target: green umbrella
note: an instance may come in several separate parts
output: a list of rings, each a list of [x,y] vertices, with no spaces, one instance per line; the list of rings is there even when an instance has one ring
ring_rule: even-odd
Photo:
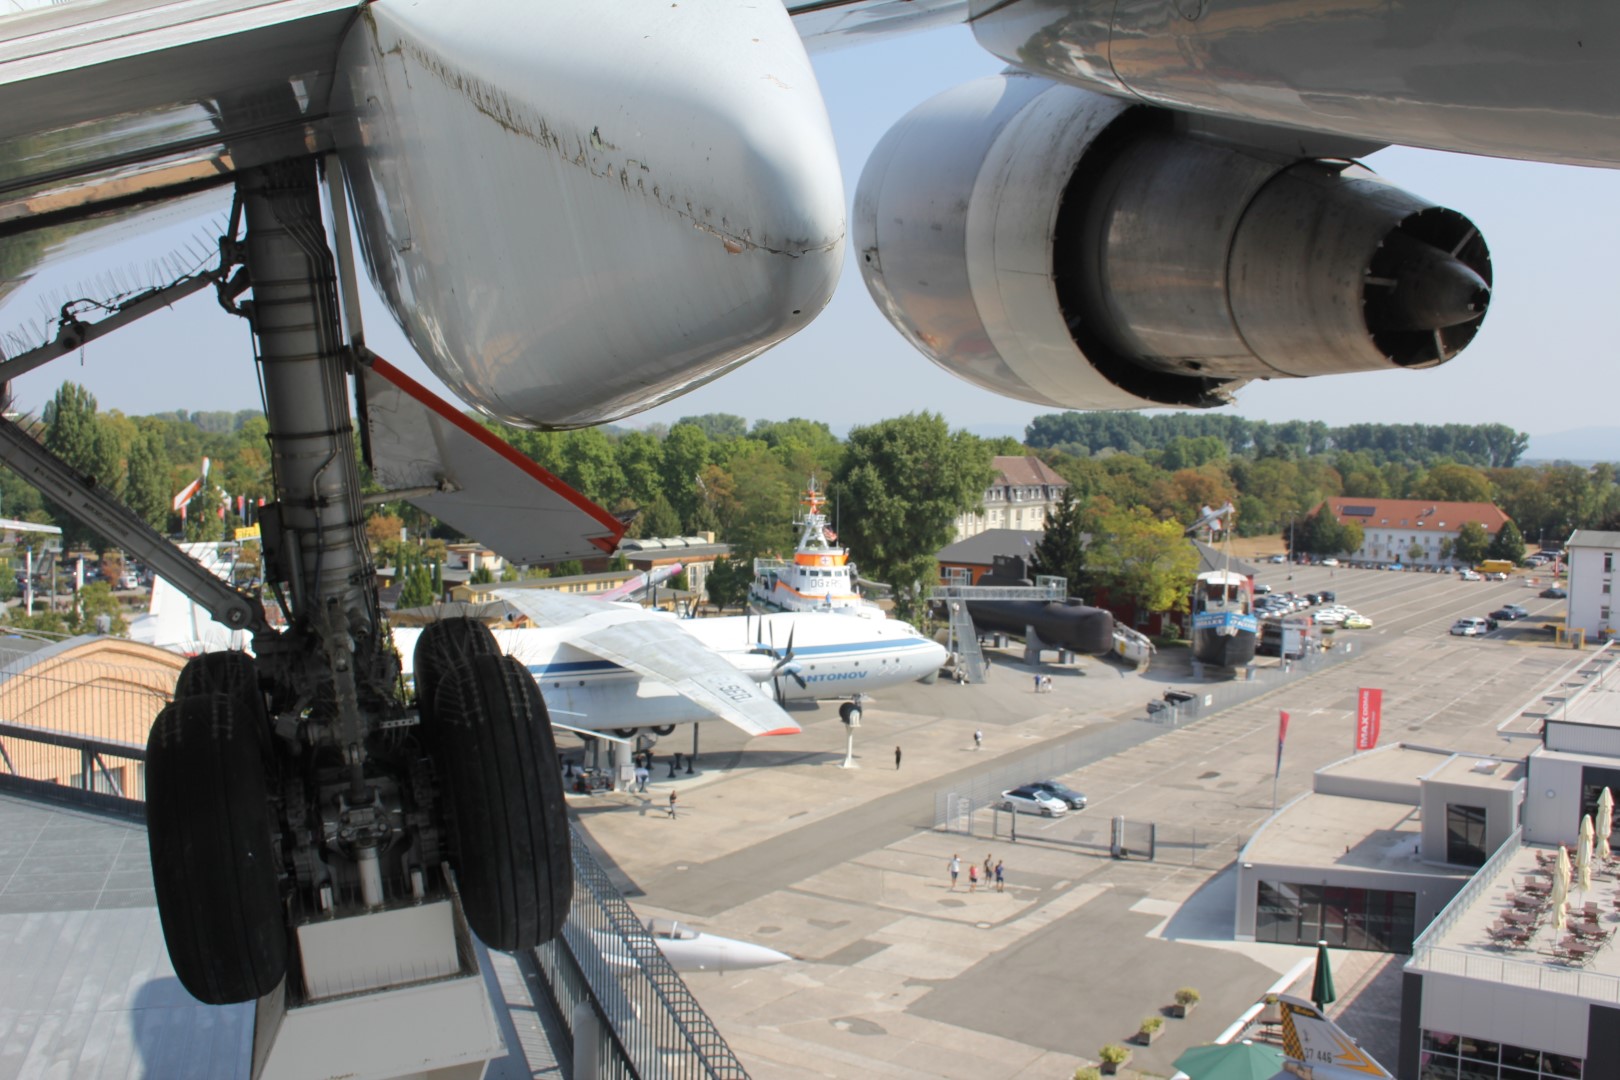
[[[1279,1048],[1245,1042],[1229,1045],[1212,1045],[1193,1047],[1174,1060],[1173,1066],[1195,1080],[1272,1080],[1283,1068],[1286,1057]]]
[[[1311,993],[1311,1000],[1320,1009],[1337,999],[1325,940],[1319,940],[1317,948],[1316,966]]]

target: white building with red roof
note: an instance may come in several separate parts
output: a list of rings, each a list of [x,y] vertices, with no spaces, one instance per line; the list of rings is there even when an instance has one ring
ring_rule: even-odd
[[[1499,508],[1489,502],[1450,502],[1416,499],[1363,498],[1337,495],[1326,500],[1323,505],[1341,523],[1355,523],[1363,530],[1363,545],[1348,557],[1359,562],[1424,566],[1449,566],[1458,564],[1451,554],[1460,528],[1468,522],[1478,523],[1492,538],[1511,519]]]
[[[1056,508],[1063,490],[1069,487],[1068,481],[1036,456],[998,455],[991,460],[997,474],[986,491],[981,506],[957,517],[955,540],[961,541],[990,529],[1005,529],[1044,532],[1047,518]]]

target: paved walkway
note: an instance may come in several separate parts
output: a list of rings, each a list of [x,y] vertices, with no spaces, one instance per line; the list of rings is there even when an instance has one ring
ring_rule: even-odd
[[[860,769],[843,770],[844,730],[831,706],[799,713],[803,735],[745,742],[705,724],[701,776],[656,780],[648,795],[579,799],[582,820],[642,914],[685,918],[703,929],[772,945],[799,959],[756,972],[688,977],[694,991],[755,1077],[860,1076],[1065,1077],[1168,1005],[1180,985],[1199,988],[1204,1001],[1189,1020],[1171,1020],[1155,1045],[1136,1048],[1132,1068],[1166,1077],[1185,1048],[1210,1041],[1310,949],[1232,940],[1235,904],[1229,867],[1242,844],[1270,814],[1278,708],[1293,714],[1279,788],[1281,802],[1308,788],[1314,770],[1351,752],[1356,689],[1365,685],[1385,688],[1385,736],[1455,748],[1505,752],[1493,725],[1572,655],[1526,638],[1462,639],[1444,633],[1452,620],[1523,596],[1442,576],[1341,572],[1328,584],[1326,571],[1297,571],[1296,590],[1328,587],[1376,621],[1359,658],[1177,730],[1134,720],[1146,700],[1190,679],[1167,655],[1145,677],[1089,661],[1084,676],[1054,671],[1054,693],[1036,695],[1027,669],[998,662],[986,685],[913,685],[883,694],[856,735]],[[993,815],[981,814],[971,838],[932,829],[934,793],[1056,740],[1084,739],[1090,762],[1067,778],[1092,798],[1089,809],[1054,821],[1020,821],[1020,843],[993,836]],[[1335,952],[1342,1022],[1383,1060],[1392,1061],[1399,977],[1362,977],[1386,957]],[[1159,824],[1159,860],[1121,862],[1107,857],[1108,819],[1116,815]],[[964,861],[1005,860],[1008,891],[951,889],[945,866],[954,852]],[[669,783],[681,785],[682,817],[671,822],[659,811]],[[975,727],[986,731],[983,750],[972,748]],[[902,768],[894,769],[894,745],[904,747]]]

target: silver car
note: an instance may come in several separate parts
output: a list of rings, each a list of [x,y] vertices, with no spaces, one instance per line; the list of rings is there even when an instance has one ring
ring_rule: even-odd
[[[1040,814],[1044,816],[1053,817],[1066,813],[1068,807],[1064,801],[1050,794],[1030,786],[1024,786],[1002,792],[1001,808],[1024,813]]]

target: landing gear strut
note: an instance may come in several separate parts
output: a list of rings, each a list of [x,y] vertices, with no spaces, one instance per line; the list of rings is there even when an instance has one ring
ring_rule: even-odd
[[[284,634],[270,629],[260,599],[212,578],[93,482],[57,461],[14,425],[0,419],[0,455],[92,528],[146,562],[224,624],[251,632],[254,655],[216,654],[193,658],[150,734],[146,783],[151,853],[159,912],[177,975],[194,997],[218,1005],[261,997],[301,969],[308,983],[326,958],[298,953],[303,931],[349,917],[417,910],[456,896],[472,930],[495,949],[529,948],[556,935],[569,907],[573,877],[560,774],[544,702],[525,668],[501,656],[487,628],[466,620],[450,620],[423,633],[416,658],[419,714],[405,699],[398,660],[383,624],[364,528],[347,381],[366,359],[342,342],[335,263],[325,236],[316,159],[301,157],[243,171],[216,281],[223,304],[250,322],[260,365],[276,498],[260,515],[266,580],[288,616]]]

